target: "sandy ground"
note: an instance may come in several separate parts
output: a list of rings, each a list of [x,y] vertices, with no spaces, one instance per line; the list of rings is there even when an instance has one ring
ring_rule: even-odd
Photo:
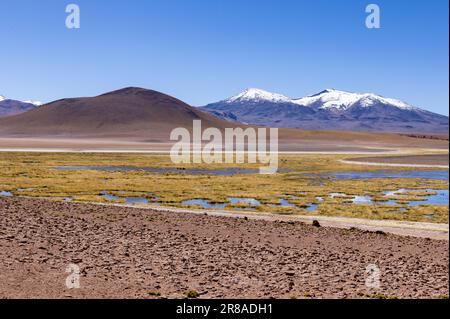
[[[60,298],[83,297],[114,298],[150,298],[149,292],[159,292],[161,297],[182,298],[185,291],[191,289],[199,292],[201,298],[240,298],[244,297],[265,298],[313,297],[358,298],[364,293],[373,296],[377,294],[393,297],[435,298],[449,293],[449,261],[448,242],[421,238],[405,237],[373,232],[313,226],[309,223],[286,221],[277,221],[152,211],[147,209],[68,203],[16,198],[0,198],[0,297],[39,297]],[[81,268],[80,289],[67,289],[64,282],[69,274],[64,272],[69,263],[77,264]],[[380,288],[368,288],[366,268],[372,264],[380,268]]]
[[[444,165],[422,164],[410,164],[406,163],[402,164],[398,163],[374,162],[361,161],[347,160],[340,160],[341,163],[348,164],[359,165],[378,166],[395,167],[424,168],[438,168],[443,169],[447,168],[448,170],[449,166],[448,165]]]
[[[418,143],[416,138],[408,138],[393,134],[384,134],[349,132],[311,132],[299,130],[286,130],[294,135],[286,137],[280,130],[279,151],[284,152],[317,152],[334,153],[339,152],[359,154],[374,154],[395,152],[400,149],[411,149],[420,150],[425,149],[448,150],[448,141],[434,140],[428,140]],[[112,138],[88,137],[84,138],[68,137],[53,138],[45,137],[6,137],[0,136],[0,151],[25,151],[30,152],[34,151],[63,152],[109,152],[140,153],[168,152],[175,142],[162,140],[157,138],[152,139]]]
[[[420,155],[398,156],[367,157],[363,157],[352,159],[348,159],[347,162],[352,163],[358,163],[375,164],[384,165],[401,166],[424,167],[449,167],[449,156],[447,151],[445,154],[436,154]]]

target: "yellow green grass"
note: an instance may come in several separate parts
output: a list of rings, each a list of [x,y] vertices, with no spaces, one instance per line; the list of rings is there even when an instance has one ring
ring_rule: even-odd
[[[212,169],[231,167],[248,168],[258,168],[259,164],[173,164],[167,154],[91,154],[69,153],[0,153],[0,191],[10,191],[17,196],[53,198],[60,201],[67,197],[72,197],[75,202],[106,202],[100,192],[107,191],[113,195],[146,197],[150,199],[157,197],[161,205],[183,207],[182,201],[201,198],[214,203],[226,203],[228,197],[256,198],[262,205],[252,209],[257,211],[281,214],[310,214],[319,215],[434,222],[448,222],[448,205],[423,205],[409,208],[406,201],[422,199],[427,194],[426,189],[448,189],[448,182],[408,178],[355,180],[334,180],[327,178],[291,176],[297,173],[317,173],[339,171],[352,171],[397,170],[399,168],[343,164],[338,161],[345,158],[349,155],[280,155],[279,169],[288,169],[293,171],[271,175],[251,174],[242,174],[231,176],[195,175],[172,173],[153,173],[141,171],[113,172],[89,170],[77,171],[56,170],[55,166],[128,166],[189,169],[195,168]],[[381,202],[391,199],[398,199],[400,204],[390,205],[363,205],[348,204],[353,195],[371,195],[377,201]],[[411,189],[415,191],[386,198],[382,191],[401,189]],[[287,207],[275,206],[282,199],[287,199],[298,207]],[[252,208],[246,204],[236,204],[225,207],[229,210]],[[317,210],[309,213],[305,208],[313,203],[318,204]],[[344,193],[349,196],[338,196],[330,199],[329,193]],[[321,204],[316,197],[322,197],[325,201]]]

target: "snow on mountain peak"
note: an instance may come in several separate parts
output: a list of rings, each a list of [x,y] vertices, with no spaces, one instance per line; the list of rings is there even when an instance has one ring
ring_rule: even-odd
[[[401,109],[411,110],[416,108],[396,99],[387,98],[371,93],[354,93],[332,89],[328,89],[310,96],[293,100],[293,103],[304,106],[309,106],[320,105],[318,109],[332,109],[345,110],[354,105],[359,105],[363,107],[369,107],[379,103],[392,105]]]
[[[40,106],[44,104],[43,103],[39,101],[28,100],[23,102],[26,103],[32,104],[36,106]]]
[[[356,102],[359,98],[359,95],[348,92],[331,89],[327,89],[316,94],[312,95],[306,97],[293,100],[294,103],[304,106],[312,106],[315,104],[320,104],[319,108],[324,109],[336,108],[337,109],[345,109]]]
[[[415,107],[396,99],[387,98],[371,93],[355,93],[333,89],[326,89],[316,94],[301,98],[296,99],[292,99],[284,95],[270,92],[255,88],[250,88],[222,102],[227,104],[240,103],[245,103],[254,104],[267,102],[274,103],[290,103],[305,107],[311,107],[319,109],[330,110],[334,109],[344,111],[353,106],[368,107],[379,104],[389,105],[406,110],[419,110]]]
[[[39,101],[29,100],[25,101],[18,101],[21,102],[31,104],[35,106],[39,106],[43,105],[43,103]],[[1,95],[0,96],[0,102],[7,100],[9,99]]]
[[[256,101],[259,102],[263,101],[280,103],[281,102],[287,102],[287,103],[291,102],[291,99],[283,95],[266,91],[260,89],[254,88],[249,88],[239,94],[232,97],[224,101],[228,103]]]

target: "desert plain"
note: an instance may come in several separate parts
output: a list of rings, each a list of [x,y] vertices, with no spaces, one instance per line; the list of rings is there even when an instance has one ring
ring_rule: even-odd
[[[332,298],[448,298],[448,142],[431,140],[425,147],[414,147],[409,138],[403,147],[344,143],[339,147],[328,148],[316,143],[300,152],[290,149],[280,152],[278,174],[258,175],[257,164],[173,164],[167,152],[167,143],[152,145],[121,142],[95,144],[60,143],[49,140],[15,143],[13,147],[3,140],[0,156],[0,251],[2,255],[0,296],[11,298]],[[68,289],[66,268],[73,263],[80,268],[80,289]],[[367,284],[372,266],[379,270],[379,285],[375,287]],[[364,165],[366,161],[378,165]]]

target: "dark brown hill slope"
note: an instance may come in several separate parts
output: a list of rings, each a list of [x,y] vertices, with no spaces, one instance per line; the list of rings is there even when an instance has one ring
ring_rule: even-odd
[[[221,120],[188,105],[180,100],[156,91],[130,87],[93,97],[62,99],[50,103],[32,111],[0,120],[0,136],[13,136],[82,137],[94,136],[99,137],[103,136],[118,137],[136,136],[145,137],[167,137],[172,129],[178,127],[191,128],[193,120],[202,120],[202,125],[221,128],[236,126]]]

